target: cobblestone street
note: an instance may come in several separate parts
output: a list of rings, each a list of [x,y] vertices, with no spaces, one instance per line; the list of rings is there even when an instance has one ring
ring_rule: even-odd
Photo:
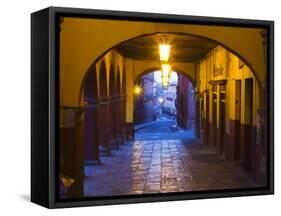
[[[112,150],[112,156],[108,157],[101,157],[102,164],[98,166],[85,166],[84,193],[85,196],[104,196],[153,193],[159,193],[206,190],[254,187],[256,186],[247,175],[230,164],[221,159],[208,147],[202,144],[198,144],[192,139],[173,139],[145,140],[143,139],[121,145],[119,150]]]

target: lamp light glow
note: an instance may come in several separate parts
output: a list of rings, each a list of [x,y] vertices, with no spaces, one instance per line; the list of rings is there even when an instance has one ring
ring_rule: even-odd
[[[164,101],[165,100],[161,97],[160,96],[158,100],[161,105]]]
[[[160,61],[166,61],[166,63],[169,59],[170,49],[170,45],[166,44],[160,44],[159,47],[160,57]]]
[[[161,69],[162,73],[162,76],[166,76],[169,77],[170,75],[171,70],[171,66],[168,64],[162,64],[161,67],[162,71]]]
[[[162,76],[162,85],[165,87],[167,87],[169,83],[169,77],[167,76]]]
[[[135,86],[134,89],[134,94],[136,95],[140,95],[142,91],[142,88],[139,86]]]

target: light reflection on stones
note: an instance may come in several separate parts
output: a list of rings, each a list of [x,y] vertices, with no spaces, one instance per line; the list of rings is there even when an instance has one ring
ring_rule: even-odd
[[[151,193],[162,193],[207,190],[251,187],[255,186],[249,177],[243,172],[238,170],[218,157],[210,148],[201,144],[195,144],[193,140],[184,141],[178,140],[155,140],[151,141],[142,141],[128,142],[124,145],[120,146],[120,150],[112,150],[112,157],[101,157],[102,165],[98,166],[85,166],[84,196],[106,196],[136,194]]]

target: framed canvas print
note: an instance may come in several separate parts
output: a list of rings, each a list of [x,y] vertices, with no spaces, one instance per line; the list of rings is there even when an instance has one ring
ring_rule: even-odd
[[[273,31],[274,21],[234,19],[158,14],[82,9],[51,7],[31,14],[31,78],[32,114],[31,172],[31,201],[49,208],[194,199],[273,194],[273,71]]]

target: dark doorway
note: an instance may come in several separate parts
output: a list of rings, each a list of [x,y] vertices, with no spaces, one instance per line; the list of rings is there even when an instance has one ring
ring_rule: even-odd
[[[244,135],[243,133],[244,145],[244,150],[245,154],[244,161],[244,165],[245,169],[249,171],[252,170],[252,166],[253,148],[253,135],[252,131],[253,119],[253,80],[254,79],[250,78],[249,79],[245,79],[245,95],[244,114],[245,115],[243,129]]]
[[[214,85],[213,88],[213,105],[212,112],[213,110],[212,115],[212,125],[213,133],[212,131],[213,137],[213,143],[214,147],[218,148],[217,147],[217,85]]]
[[[220,85],[219,88],[220,92],[219,111],[219,152],[221,156],[225,156],[225,112],[226,96],[225,85]]]

